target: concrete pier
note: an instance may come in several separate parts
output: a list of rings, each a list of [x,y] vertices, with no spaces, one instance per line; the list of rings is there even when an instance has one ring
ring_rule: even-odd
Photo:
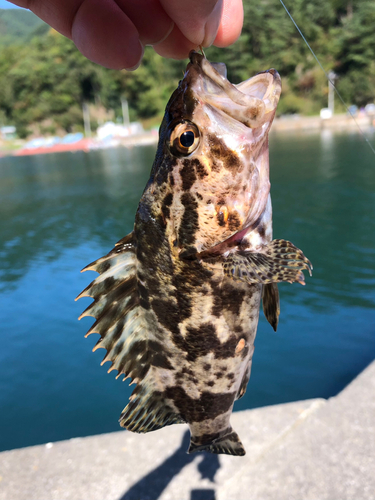
[[[123,431],[20,449],[0,453],[0,500],[114,500],[243,500],[375,500],[375,361],[348,386],[338,395],[328,400],[318,399],[297,402],[233,413],[232,426],[238,433],[247,451],[246,457],[217,456],[209,454],[186,455],[189,439],[186,425],[176,425],[145,435],[139,435]]]

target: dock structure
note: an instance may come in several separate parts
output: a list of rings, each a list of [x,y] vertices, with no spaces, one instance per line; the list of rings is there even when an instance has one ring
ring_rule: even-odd
[[[176,425],[145,435],[139,435],[123,431],[19,449],[0,453],[0,500],[158,500],[375,500],[375,361],[338,395],[329,399],[314,399],[237,412],[232,415],[232,426],[239,434],[248,454],[244,457],[217,456],[206,453],[187,455],[189,437],[186,425]]]

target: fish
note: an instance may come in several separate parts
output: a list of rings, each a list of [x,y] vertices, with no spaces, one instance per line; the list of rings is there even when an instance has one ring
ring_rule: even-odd
[[[146,433],[172,424],[187,423],[190,430],[189,453],[200,451],[237,456],[245,455],[244,445],[230,423],[234,402],[244,396],[250,376],[261,301],[266,319],[276,332],[280,312],[278,282],[305,284],[303,270],[311,273],[312,265],[300,249],[284,239],[272,239],[272,210],[270,194],[268,137],[281,92],[281,78],[275,69],[268,69],[237,85],[229,83],[224,63],[210,63],[203,54],[192,50],[183,78],[169,100],[159,132],[159,141],[150,177],[139,203],[132,232],[119,241],[109,253],[82,269],[96,271],[100,275],[76,298],[87,297],[95,299],[79,317],[92,316],[97,320],[86,335],[97,333],[101,336],[93,350],[104,348],[106,353],[102,363],[112,362],[108,371],[117,370],[117,377],[129,378],[136,386],[120,418],[120,425],[133,432]]]

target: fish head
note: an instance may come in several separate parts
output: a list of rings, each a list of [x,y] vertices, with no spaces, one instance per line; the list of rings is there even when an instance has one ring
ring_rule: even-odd
[[[160,131],[159,148],[153,169],[152,182],[159,184],[169,178],[173,185],[174,194],[180,194],[181,203],[175,202],[171,210],[175,226],[183,223],[183,213],[188,210],[186,201],[189,200],[191,211],[195,207],[197,214],[196,233],[193,238],[189,235],[190,243],[194,240],[194,248],[199,251],[207,248],[255,222],[265,210],[270,189],[268,153],[268,135],[276,110],[281,91],[280,75],[273,69],[263,72],[237,85],[231,83],[227,80],[225,63],[211,63],[202,55],[192,50],[184,77],[169,101]],[[187,241],[179,241],[180,248],[186,247]],[[183,229],[180,233],[180,240],[184,240]]]

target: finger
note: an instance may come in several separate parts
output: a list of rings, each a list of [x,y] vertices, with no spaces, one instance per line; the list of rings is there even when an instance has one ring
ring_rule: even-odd
[[[242,0],[224,0],[221,22],[215,39],[213,44],[218,47],[225,47],[235,42],[238,38],[240,36],[243,24],[243,16],[244,18]]]
[[[110,0],[84,0],[74,18],[72,25],[72,38],[77,47],[86,57],[95,62],[109,68],[116,69],[135,69],[140,63],[143,56],[143,48],[139,40],[139,35],[137,30],[134,25],[116,3]]]
[[[218,30],[221,23],[222,16],[223,10],[223,0],[218,1],[210,15],[205,25],[205,35],[203,41],[200,45],[205,46],[203,47],[208,47],[212,45],[217,35]]]
[[[159,0],[168,16],[173,20],[178,27],[182,35],[196,47],[199,45],[210,45],[214,40],[216,36],[216,32],[220,24],[222,5],[222,0]]]
[[[169,35],[164,41],[153,46],[154,50],[160,55],[167,58],[180,59],[184,59],[188,57],[190,51],[197,48],[197,46],[183,35],[177,26],[175,25],[172,31]]]
[[[173,22],[161,6],[158,0],[116,0],[122,11],[126,14],[136,27],[138,31],[141,43],[144,45],[152,45],[165,39],[169,35],[173,28]]]
[[[224,47],[234,42],[240,35],[243,23],[243,13],[242,0],[224,0],[223,5],[221,2],[217,2],[208,18],[205,22],[204,31],[199,32],[202,38],[199,43],[195,43],[192,36],[186,37],[177,25],[169,36],[161,43],[153,46],[155,50],[160,56],[178,59],[182,59],[188,57],[190,50],[197,49],[199,45],[208,46],[213,42],[218,46]]]
[[[58,0],[12,0],[13,3],[19,6],[30,10],[40,18],[55,29],[65,36],[71,39],[71,28],[74,17],[84,0],[68,0],[64,1]]]
[[[143,53],[143,48],[139,41],[138,31],[129,18],[113,0],[11,0],[17,5],[31,10],[39,17],[55,29],[67,37],[73,39],[79,50],[92,61],[112,69],[134,68],[140,63]]]

